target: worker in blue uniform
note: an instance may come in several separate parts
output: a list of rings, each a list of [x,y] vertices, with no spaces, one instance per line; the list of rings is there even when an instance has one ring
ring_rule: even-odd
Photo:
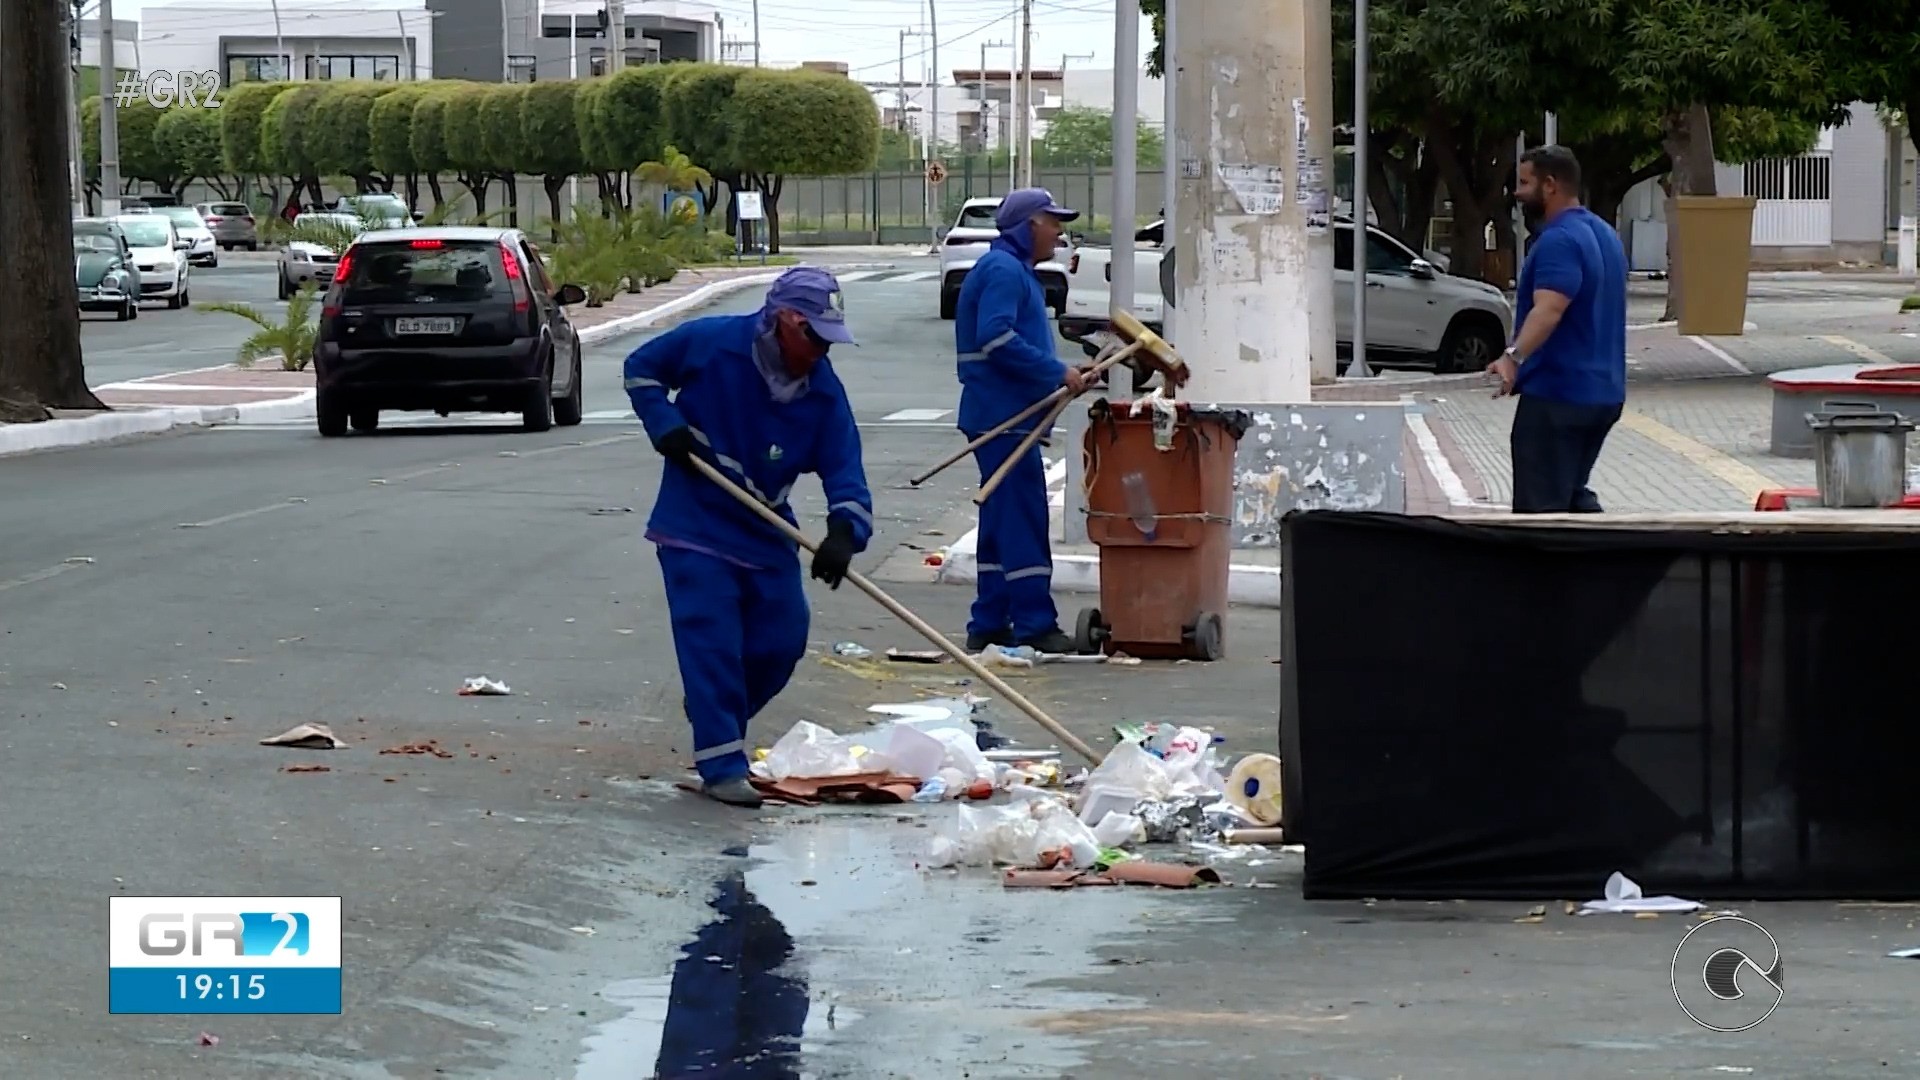
[[[872,506],[857,429],[844,388],[826,357],[831,344],[852,344],[837,280],[824,269],[800,265],[775,280],[758,312],[692,320],[639,346],[624,362],[625,387],[654,447],[668,460],[645,536],[657,545],[693,743],[693,758],[707,794],[727,804],[757,808],[761,801],[748,779],[747,724],[785,687],[806,646],[810,618],[795,544],[690,465],[698,457],[797,527],[787,498],[801,474],[818,473],[827,499],[827,534],[812,562],[812,576],[837,589],[854,555],[865,550],[873,532]]]
[[[1079,214],[1058,205],[1046,189],[1028,188],[1009,192],[996,211],[997,239],[966,275],[956,306],[957,371],[962,388],[957,425],[971,441],[1063,386],[1076,395],[1088,386],[1088,369],[1067,365],[1056,355],[1054,327],[1035,266],[1053,257],[1065,225]],[[1052,595],[1047,482],[1039,443],[1025,453],[981,508],[977,532],[976,565],[977,590],[967,631],[967,650],[978,653],[989,645],[1028,646],[1046,653],[1073,653],[1073,642],[1061,629]],[[1034,424],[1046,421],[1044,411],[980,446],[975,453],[983,484],[1015,452]]]

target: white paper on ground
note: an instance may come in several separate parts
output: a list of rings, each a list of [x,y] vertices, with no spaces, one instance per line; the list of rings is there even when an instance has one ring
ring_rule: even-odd
[[[1702,903],[1671,896],[1645,897],[1640,886],[1620,872],[1614,872],[1605,884],[1603,899],[1587,901],[1583,906],[1583,913],[1676,913],[1696,911],[1704,907]]]

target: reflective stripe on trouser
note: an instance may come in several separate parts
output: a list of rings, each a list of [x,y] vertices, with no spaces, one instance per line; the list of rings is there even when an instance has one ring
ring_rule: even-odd
[[[709,783],[747,775],[748,723],[784,688],[805,650],[810,615],[797,562],[788,568],[752,571],[696,551],[661,546],[658,550],[688,718],[693,732],[693,760],[703,780]]]
[[[1027,452],[980,509],[976,551],[977,590],[968,629],[970,635],[992,635],[1009,629],[1022,641],[1057,628],[1058,614],[1051,593],[1048,498],[1044,460],[1037,445]],[[974,452],[984,483],[1019,445],[1021,437],[1011,434],[993,439]]]

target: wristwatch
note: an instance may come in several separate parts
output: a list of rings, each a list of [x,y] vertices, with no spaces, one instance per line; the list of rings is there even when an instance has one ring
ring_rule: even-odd
[[[1508,346],[1503,353],[1504,357],[1513,361],[1517,367],[1523,361],[1514,346]]]

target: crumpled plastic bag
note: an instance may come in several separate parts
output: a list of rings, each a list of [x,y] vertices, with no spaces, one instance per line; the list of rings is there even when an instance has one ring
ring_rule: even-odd
[[[1017,866],[1040,866],[1044,854],[1060,852],[1074,868],[1090,868],[1099,859],[1102,844],[1062,800],[1037,789],[1026,789],[1005,805],[956,805],[954,821],[935,834],[929,842],[927,864],[932,867],[1012,865]]]
[[[1618,871],[1611,874],[1604,887],[1602,899],[1586,901],[1580,914],[1607,913],[1677,913],[1694,911],[1705,907],[1702,903],[1673,896],[1645,896],[1640,885]]]
[[[979,748],[976,734],[949,728],[938,728],[925,733],[942,743],[945,752],[941,765],[941,772],[951,769],[965,777],[964,786],[983,781],[991,783],[997,778],[997,769]]]
[[[883,757],[819,725],[806,721],[799,721],[776,742],[763,761],[756,763],[755,772],[764,768],[765,774],[776,781],[794,778],[811,779],[853,775],[869,772],[886,771],[887,767]]]

